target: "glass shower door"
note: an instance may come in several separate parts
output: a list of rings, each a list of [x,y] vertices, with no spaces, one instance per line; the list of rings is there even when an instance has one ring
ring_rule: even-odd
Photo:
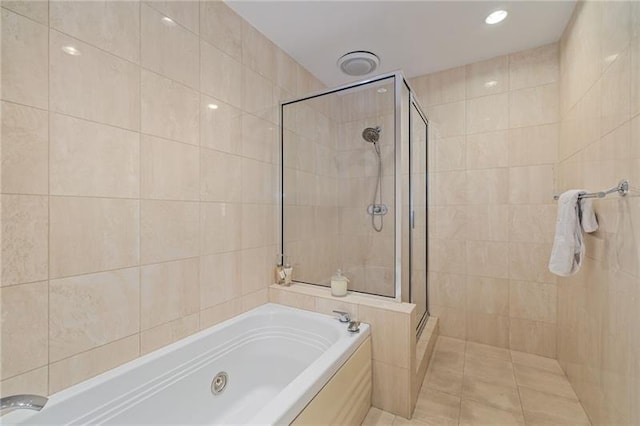
[[[410,247],[411,256],[410,265],[410,301],[416,305],[417,315],[417,334],[420,334],[428,316],[427,265],[427,237],[428,233],[427,208],[427,143],[428,127],[427,120],[414,100],[412,95],[410,106],[410,163],[409,167],[410,179],[411,206],[410,211],[410,226],[411,230]]]

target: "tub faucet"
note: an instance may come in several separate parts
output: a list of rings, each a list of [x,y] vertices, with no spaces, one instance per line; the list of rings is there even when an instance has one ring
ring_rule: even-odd
[[[339,317],[339,321],[344,323],[348,323],[351,321],[350,314],[347,312],[335,310],[333,310],[333,313],[337,314]]]
[[[0,399],[0,411],[7,409],[29,409],[39,411],[44,407],[48,400],[48,398],[37,395],[24,394],[20,395],[15,395],[4,397]]]

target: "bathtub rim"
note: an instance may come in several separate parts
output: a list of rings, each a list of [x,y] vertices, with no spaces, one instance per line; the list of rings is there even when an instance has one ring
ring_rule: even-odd
[[[247,318],[271,313],[284,312],[294,313],[299,315],[316,317],[318,316],[337,321],[333,316],[317,312],[305,310],[272,302],[268,302],[206,328],[146,354],[140,356],[116,367],[105,371],[48,396],[48,401],[44,409],[60,404],[96,386],[118,377],[141,366],[164,356],[176,350],[233,325]],[[309,388],[318,388],[304,404],[299,400],[290,405],[297,407],[302,404],[300,412],[341,366],[370,334],[369,324],[361,323],[361,331],[353,336],[361,335],[360,343],[353,345],[352,350],[341,357],[333,353],[338,351],[339,343],[344,342],[346,338],[341,338],[326,350],[300,374],[274,397],[272,401],[281,400],[281,396],[285,390],[289,389],[292,383],[298,383],[301,376],[306,376],[308,380],[316,375],[311,373],[305,375],[311,366],[321,362],[324,366],[327,353],[336,364],[338,356],[341,361],[325,381],[318,386],[316,381]],[[0,424],[9,426],[19,424],[38,414],[38,412],[27,410],[15,410],[0,416]],[[284,417],[276,414],[278,411],[264,409],[274,404],[270,403],[253,416],[256,420],[259,413],[265,411],[264,415],[274,419]],[[311,389],[305,389],[305,399]],[[292,397],[289,390],[286,394],[290,399]],[[345,333],[347,333],[346,324],[344,324]],[[291,411],[293,407],[289,407],[287,413]],[[286,404],[287,398],[281,401]],[[273,422],[277,424],[282,422]]]
[[[270,403],[255,414],[247,424],[264,424],[273,425],[290,424],[322,389],[367,339],[370,335],[370,328],[368,324],[361,323],[361,333],[354,334],[352,338],[342,339],[324,352],[322,356],[311,364],[279,393]],[[286,410],[282,410],[282,406],[286,406]]]

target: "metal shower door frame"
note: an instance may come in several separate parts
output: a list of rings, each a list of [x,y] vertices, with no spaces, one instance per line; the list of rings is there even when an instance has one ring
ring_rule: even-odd
[[[413,196],[410,190],[410,212],[403,212],[402,205],[402,183],[400,177],[402,170],[401,157],[402,125],[400,112],[402,107],[402,92],[403,84],[409,92],[407,109],[413,102],[428,127],[428,120],[414,94],[415,94],[401,70],[397,70],[366,79],[332,88],[314,92],[304,96],[280,102],[280,153],[279,196],[280,222],[280,254],[284,255],[284,222],[285,218],[284,207],[284,107],[296,103],[346,90],[363,86],[394,77],[394,123],[395,127],[394,142],[394,184],[395,192],[394,196],[395,206],[394,245],[394,275],[395,279],[394,288],[394,297],[380,296],[400,302],[410,302],[410,294],[406,294],[404,298],[402,292],[402,281],[403,277],[402,264],[402,235],[403,217],[410,224],[410,217],[413,206]],[[410,280],[410,265],[407,274]],[[428,314],[428,301],[427,303],[427,316]]]

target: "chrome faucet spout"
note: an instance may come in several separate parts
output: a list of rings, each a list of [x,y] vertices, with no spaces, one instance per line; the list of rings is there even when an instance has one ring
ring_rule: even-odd
[[[36,395],[24,394],[22,395],[15,395],[4,397],[0,399],[0,411],[7,409],[27,409],[39,411],[44,407],[48,400],[48,398],[42,396]]]

